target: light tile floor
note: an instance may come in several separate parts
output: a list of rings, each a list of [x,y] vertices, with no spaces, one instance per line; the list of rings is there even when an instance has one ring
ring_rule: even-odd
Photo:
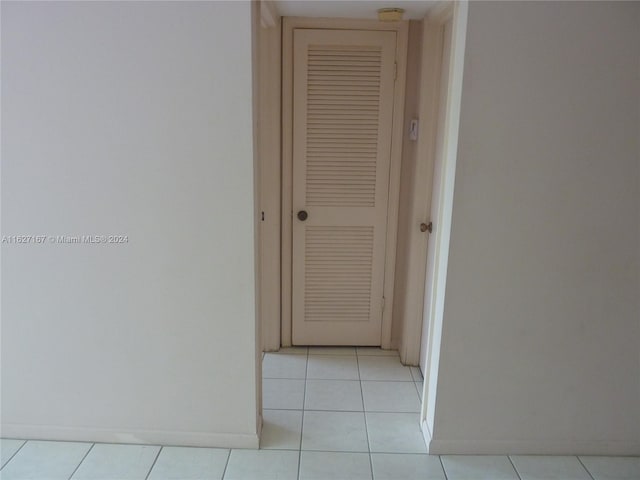
[[[263,428],[261,449],[250,450],[122,445],[0,439],[0,480],[7,480],[147,480],[361,480],[640,480],[640,457],[512,456],[427,455],[418,423],[423,378],[418,368],[401,366],[397,353],[373,348],[298,348],[265,354],[263,368]]]

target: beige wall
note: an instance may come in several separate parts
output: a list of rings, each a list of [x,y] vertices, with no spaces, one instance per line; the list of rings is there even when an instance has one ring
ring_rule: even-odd
[[[593,453],[640,454],[640,146],[639,139],[640,3],[470,2],[456,180],[432,452],[467,453]]]
[[[401,348],[405,317],[405,304],[408,293],[407,284],[410,262],[408,249],[413,222],[411,215],[411,200],[414,194],[414,184],[413,179],[416,168],[416,141],[410,140],[408,134],[411,120],[419,118],[419,88],[422,45],[422,21],[410,21],[409,25],[404,120],[399,205],[395,281],[393,306],[392,347],[396,349]]]
[[[2,245],[2,435],[6,436],[179,444],[256,446],[256,394],[253,223],[254,215],[251,89],[251,19],[249,2],[130,2],[83,2],[75,3],[2,3],[2,235],[69,235],[128,234],[128,243],[117,245]]]

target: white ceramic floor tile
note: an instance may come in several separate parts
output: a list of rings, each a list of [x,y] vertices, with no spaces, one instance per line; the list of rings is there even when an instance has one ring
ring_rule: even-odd
[[[300,447],[302,424],[302,411],[290,410],[271,410],[263,409],[263,422],[260,449],[285,449],[298,450]]]
[[[0,468],[6,464],[10,458],[23,446],[25,442],[24,440],[6,439],[0,439]]]
[[[322,410],[345,411],[363,411],[362,395],[360,381],[344,380],[313,380],[309,379],[306,384],[305,405],[305,410]]]
[[[364,356],[399,356],[398,351],[394,350],[383,350],[378,347],[357,347],[357,354]]]
[[[373,381],[362,381],[362,389],[365,411],[384,412],[420,412],[420,403],[414,382],[395,382]]]
[[[518,480],[518,476],[507,456],[497,456],[483,455],[479,456],[465,455],[447,455],[441,457],[442,461],[448,480]]]
[[[73,476],[72,480],[103,480],[107,479],[130,480],[144,480],[149,472],[160,450],[159,446],[111,444],[96,444],[83,461]]]
[[[522,480],[591,480],[591,477],[579,461],[577,457],[573,456],[511,456],[511,460],[517,472]]]
[[[12,459],[5,465],[0,474],[2,480],[34,479],[61,480],[67,480],[75,470],[91,447],[91,443],[40,441],[28,441]]]
[[[268,353],[264,355],[263,364],[263,378],[305,379],[306,373],[307,355],[292,354]]]
[[[595,480],[636,480],[640,479],[640,457],[613,457],[591,456],[581,456],[580,459],[584,465],[591,474]]]
[[[308,362],[307,378],[312,379],[359,380],[358,371],[358,363],[356,356],[338,356],[316,355],[310,355]]]
[[[309,452],[305,451],[301,453],[300,474],[299,480],[371,480],[372,476],[369,455],[365,453],[320,452]]]
[[[371,454],[371,458],[373,467],[374,480],[445,480],[445,476],[438,456],[423,454]]]
[[[415,413],[366,413],[367,427],[371,452],[382,453],[426,453],[426,449],[423,436],[419,424],[419,415]]]
[[[384,356],[359,356],[358,358],[361,380],[399,381],[413,381],[409,367],[406,367],[401,364],[398,357]]]
[[[224,480],[297,480],[298,468],[299,451],[259,450],[237,450],[233,449],[231,453],[224,478]]]
[[[356,356],[356,347],[309,347],[309,355],[341,355]]]
[[[305,380],[275,379],[264,379],[262,383],[263,390],[262,394],[263,404],[263,408],[268,409],[295,409],[302,410],[303,406]]]
[[[411,366],[410,369],[413,379],[416,382],[422,382],[423,380],[423,376],[419,367]]]
[[[229,454],[229,450],[225,449],[207,448],[172,447],[164,447],[161,452],[148,478],[150,480],[221,480],[224,472]]]
[[[420,401],[422,400],[424,386],[422,382],[415,382],[415,385]]]
[[[356,412],[325,412],[305,411],[303,419],[302,450],[362,452],[368,452],[368,447],[364,414]]]

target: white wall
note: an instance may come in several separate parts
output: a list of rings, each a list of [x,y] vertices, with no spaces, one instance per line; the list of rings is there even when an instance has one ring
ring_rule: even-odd
[[[128,243],[121,245],[2,245],[2,436],[233,446],[257,446],[256,415],[252,114],[251,91],[251,18],[249,2],[150,2],[2,3],[2,235],[69,235],[128,234]]]
[[[591,453],[640,454],[640,110],[640,3],[470,2],[452,227],[433,437],[431,453]]]

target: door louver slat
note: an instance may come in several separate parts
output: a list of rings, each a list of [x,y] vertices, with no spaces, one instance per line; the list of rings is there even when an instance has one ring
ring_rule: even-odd
[[[370,312],[374,227],[306,227],[305,254],[305,300],[304,305],[306,321],[368,321]]]
[[[307,80],[308,84],[307,103],[307,175],[306,203],[310,206],[375,206],[376,164],[378,141],[377,128],[378,124],[381,65],[381,48],[374,48],[309,45],[308,51]],[[333,131],[340,125],[339,136],[327,135],[325,125],[331,125]],[[371,132],[362,134],[363,127],[371,127]],[[353,90],[361,92],[356,98],[350,94]]]

